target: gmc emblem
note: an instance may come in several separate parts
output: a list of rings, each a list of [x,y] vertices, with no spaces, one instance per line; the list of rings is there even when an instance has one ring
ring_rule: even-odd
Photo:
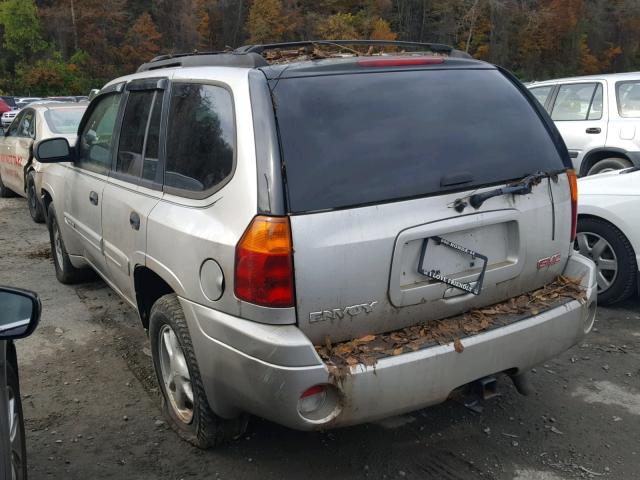
[[[541,269],[549,267],[556,264],[560,263],[561,259],[561,253],[557,253],[549,257],[540,259],[537,262],[537,269]]]

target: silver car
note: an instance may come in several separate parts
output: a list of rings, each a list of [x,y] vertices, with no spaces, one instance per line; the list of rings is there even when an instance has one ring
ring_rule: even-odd
[[[251,46],[226,54],[159,57],[135,73],[109,82],[91,103],[80,124],[75,148],[63,138],[44,140],[34,147],[39,161],[55,164],[46,170],[40,192],[47,211],[56,276],[64,284],[80,280],[83,267],[90,266],[137,311],[150,336],[153,360],[169,422],[183,438],[204,449],[244,432],[247,412],[302,431],[357,424],[443,402],[455,390],[479,379],[491,386],[495,375],[507,374],[526,392],[525,371],[571,347],[591,329],[596,311],[595,265],[571,249],[575,231],[577,191],[568,153],[557,131],[526,88],[506,72],[442,45],[395,43],[383,45],[417,50],[408,54],[316,55],[314,48],[330,50],[348,42],[321,42]],[[314,52],[302,60],[268,63],[285,50]]]
[[[532,83],[527,86],[552,117],[569,150],[574,166],[580,177],[640,165],[640,72],[566,78]]]
[[[81,117],[87,107],[87,103],[77,104],[47,102],[43,103],[35,102],[20,111],[5,133],[0,138],[0,197],[5,197],[17,194],[27,198],[30,215],[34,221],[40,223],[44,221],[44,211],[38,193],[41,189],[41,172],[46,167],[33,158],[33,144],[39,140],[63,135],[73,144]]]

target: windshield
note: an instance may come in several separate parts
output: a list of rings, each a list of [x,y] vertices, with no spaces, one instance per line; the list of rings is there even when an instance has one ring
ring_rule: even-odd
[[[71,134],[76,133],[85,108],[67,108],[63,109],[50,109],[44,112],[45,119],[49,128],[53,133],[60,134]]]
[[[533,172],[564,169],[563,160],[537,112],[518,89],[496,69],[458,70],[450,69],[321,76],[281,79],[273,90],[287,182],[289,209],[292,213],[331,209],[397,200],[521,178]]]

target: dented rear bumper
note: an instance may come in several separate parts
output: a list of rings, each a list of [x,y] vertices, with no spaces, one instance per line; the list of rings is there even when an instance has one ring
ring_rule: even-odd
[[[295,429],[308,430],[357,424],[422,408],[442,402],[457,388],[485,376],[505,371],[522,372],[559,354],[576,344],[591,330],[595,316],[597,288],[594,263],[579,255],[570,257],[564,275],[580,278],[587,295],[584,303],[574,300],[517,322],[463,339],[464,352],[455,352],[453,344],[441,345],[379,360],[374,367],[356,366],[336,386],[340,398],[321,416],[312,419],[298,412],[298,401],[301,394],[311,386],[332,383],[328,369],[319,357],[310,341],[294,326],[263,325],[233,317],[181,299],[188,323],[208,401],[218,415],[230,418],[244,411]]]

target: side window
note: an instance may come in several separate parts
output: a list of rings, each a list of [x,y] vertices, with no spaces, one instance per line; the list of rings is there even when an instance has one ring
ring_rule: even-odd
[[[148,130],[143,164],[142,179],[161,182],[163,180],[156,177],[159,172],[158,166],[159,160],[160,128],[163,99],[163,91],[157,91],[154,98]]]
[[[18,136],[19,127],[25,114],[24,110],[18,114],[14,119],[10,125],[7,136]]]
[[[591,104],[588,116],[588,120],[599,120],[602,118],[603,108],[603,89],[602,84],[597,84],[596,90]]]
[[[552,86],[544,86],[540,87],[530,88],[531,92],[541,105],[544,107],[554,87]]]
[[[82,130],[79,140],[79,146],[77,166],[99,173],[105,173],[110,169],[113,149],[113,136],[119,107],[121,101],[122,95],[118,93],[109,94],[102,98],[92,111]]]
[[[143,162],[143,150],[146,131],[152,104],[155,92],[148,90],[146,91],[133,91],[129,93],[121,128],[116,166],[116,171],[128,175],[138,177],[141,171]]]
[[[35,113],[32,109],[25,112],[25,113],[18,127],[18,131],[17,136],[28,138],[35,138]]]
[[[640,81],[631,81],[627,82],[620,82],[616,84],[616,92],[618,107],[618,109],[620,116],[630,118],[640,118]]]
[[[579,84],[571,84],[561,85],[558,92],[552,112],[551,116],[554,121],[572,121],[587,120],[589,115],[589,111],[596,87],[597,83],[581,83]]]
[[[169,113],[166,167],[164,177],[165,186],[191,192],[208,192],[221,185],[231,175],[234,166],[235,148],[235,121],[231,94],[225,88],[218,86],[187,83],[175,83],[172,88]]]

